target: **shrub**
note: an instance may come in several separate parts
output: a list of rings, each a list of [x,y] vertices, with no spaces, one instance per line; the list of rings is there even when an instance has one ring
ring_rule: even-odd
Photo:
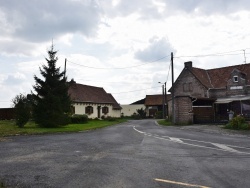
[[[88,121],[88,116],[86,115],[80,115],[74,114],[76,115],[71,116],[71,123],[76,124],[87,123]]]
[[[229,123],[224,127],[229,129],[233,129],[240,130],[238,129],[246,130],[250,129],[249,124],[246,122],[244,117],[240,116],[238,116],[234,117],[231,121],[230,119]]]
[[[28,121],[31,115],[31,106],[28,101],[27,97],[22,94],[20,94],[16,96],[12,101],[14,105],[15,111],[15,118],[16,124],[19,128],[23,128],[24,126]]]
[[[133,118],[131,119],[137,120],[141,119],[141,116],[138,114],[134,113],[131,117]]]
[[[158,119],[162,119],[163,115],[163,112],[161,111],[157,111],[155,115],[155,118]]]
[[[136,110],[138,114],[139,114],[142,119],[145,118],[146,118],[146,111],[142,108],[140,109],[138,109]]]
[[[111,121],[115,121],[116,119],[116,118],[109,116],[108,117],[107,115],[106,120]]]

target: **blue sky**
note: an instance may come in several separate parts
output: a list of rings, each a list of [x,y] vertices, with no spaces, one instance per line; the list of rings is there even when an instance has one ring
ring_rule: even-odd
[[[176,0],[135,0],[131,1],[113,0],[45,0],[41,1],[35,0],[0,0],[0,86],[1,90],[0,97],[0,108],[8,107],[12,105],[11,101],[18,93],[29,94],[34,84],[34,75],[41,77],[39,73],[39,66],[45,64],[46,52],[53,41],[59,57],[58,64],[63,71],[65,58],[67,58],[67,74],[69,81],[72,77],[78,83],[100,87],[112,94],[120,104],[128,104],[143,98],[148,94],[161,94],[161,86],[158,82],[167,82],[167,88],[171,86],[171,75],[169,75],[170,53],[174,52],[174,61],[175,79],[183,68],[185,61],[193,61],[193,66],[206,69],[241,64],[250,62],[250,26],[250,1],[244,0],[190,0],[186,1]]]

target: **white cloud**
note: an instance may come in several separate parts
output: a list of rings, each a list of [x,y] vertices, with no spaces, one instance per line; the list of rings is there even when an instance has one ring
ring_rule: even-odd
[[[3,81],[3,84],[8,85],[19,85],[25,81],[26,79],[25,75],[21,73],[17,72],[17,73],[10,75],[6,76],[8,77]]]
[[[175,51],[171,45],[166,38],[162,38],[160,39],[156,37],[154,37],[149,40],[149,46],[142,50],[140,50],[135,53],[135,57],[140,60],[145,62],[149,62],[157,60],[164,61],[166,60],[164,59],[160,59],[162,58],[168,55],[169,55],[170,52],[174,52]]]
[[[113,95],[120,103],[131,103],[142,98],[147,94],[161,93],[161,85],[157,83],[166,81],[169,68],[170,57],[151,63],[151,62],[169,54],[173,51],[175,57],[183,56],[174,60],[175,79],[184,67],[184,61],[193,61],[193,66],[201,68],[213,68],[244,63],[243,49],[245,49],[247,62],[250,62],[250,28],[248,27],[250,15],[250,1],[244,0],[235,1],[231,0],[194,0],[190,1],[176,0],[147,0],[143,1],[137,0],[132,2],[120,0],[57,0],[53,1],[45,0],[41,1],[17,0],[0,1],[0,60],[1,71],[0,76],[1,91],[0,96],[2,101],[9,101],[20,92],[29,93],[34,83],[34,75],[40,76],[39,67],[47,62],[43,59],[47,56],[46,50],[50,47],[52,38],[59,57],[57,66],[64,69],[64,59],[68,58],[67,69],[68,79],[74,78],[77,82],[102,87],[109,93],[122,93]],[[209,54],[232,51],[239,55],[233,55],[198,57],[191,57],[195,55]],[[9,103],[0,103],[0,107],[9,106]],[[124,69],[113,69],[120,67],[131,67]],[[170,75],[167,88],[170,88]],[[84,67],[85,66],[96,67],[95,69]],[[123,93],[135,90],[141,91]],[[144,90],[153,87],[157,88]],[[84,65],[80,66],[72,63]]]

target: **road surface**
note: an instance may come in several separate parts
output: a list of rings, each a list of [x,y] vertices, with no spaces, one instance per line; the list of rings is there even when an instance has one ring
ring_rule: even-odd
[[[236,136],[194,131],[190,130],[184,130],[174,127],[164,127],[156,125],[154,120],[137,120],[97,130],[77,133],[48,135],[18,136],[8,138],[4,141],[0,142],[0,182],[9,187],[70,187],[94,187],[107,188],[132,187],[141,188],[151,187],[186,188],[190,187],[205,188],[209,187],[220,188],[236,188],[234,187],[245,188],[250,187],[250,138],[245,136]]]

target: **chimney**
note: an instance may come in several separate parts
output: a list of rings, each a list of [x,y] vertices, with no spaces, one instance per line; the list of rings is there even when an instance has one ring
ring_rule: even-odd
[[[189,61],[184,63],[185,64],[185,68],[192,68],[192,61]]]

